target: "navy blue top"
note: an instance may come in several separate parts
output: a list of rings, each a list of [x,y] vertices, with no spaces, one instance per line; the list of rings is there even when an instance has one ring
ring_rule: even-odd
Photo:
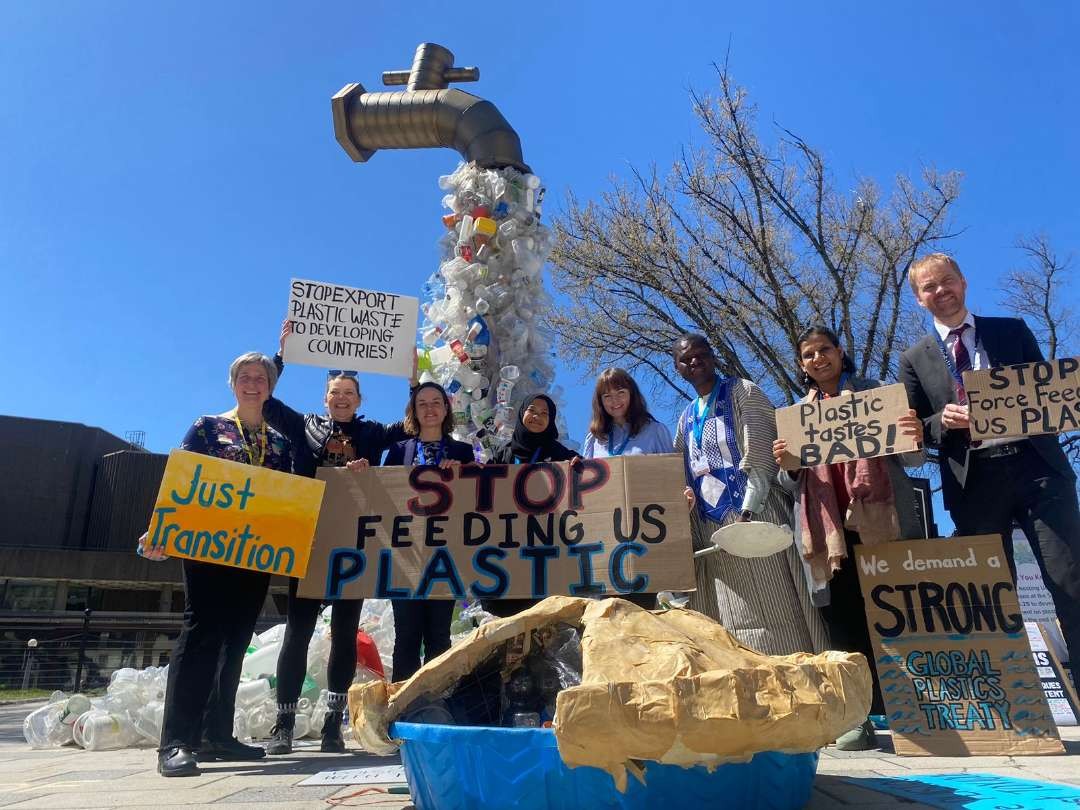
[[[411,438],[391,444],[381,466],[412,466],[416,463],[418,438]],[[475,461],[472,445],[445,437],[445,458],[463,463],[470,463]]]

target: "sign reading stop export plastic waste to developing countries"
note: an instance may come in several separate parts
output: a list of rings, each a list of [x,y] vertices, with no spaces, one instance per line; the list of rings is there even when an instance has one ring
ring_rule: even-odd
[[[162,548],[168,556],[184,557],[198,561],[290,576],[303,576],[307,569],[311,545],[325,485],[320,481],[181,450],[173,450],[170,454],[153,512],[146,542],[150,549]]]
[[[683,494],[683,458],[668,454],[582,460],[572,467],[563,462],[516,465],[464,465],[443,469],[432,466],[374,468],[357,472],[323,467],[317,474],[328,483],[307,575],[297,593],[304,598],[519,598],[540,599],[553,594],[588,596],[694,589],[695,584],[688,512]]]
[[[419,303],[417,298],[315,281],[291,279],[288,317],[293,323],[294,332],[286,339],[284,361],[325,367],[412,377]]]

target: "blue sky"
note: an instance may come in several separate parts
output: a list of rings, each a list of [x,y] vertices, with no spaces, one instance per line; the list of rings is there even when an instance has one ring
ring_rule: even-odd
[[[525,157],[548,187],[545,215],[556,214],[571,189],[581,200],[595,197],[632,166],[669,165],[680,145],[701,140],[688,104],[688,88],[708,91],[729,44],[734,75],[750,91],[765,125],[775,119],[824,151],[842,185],[866,174],[883,182],[928,164],[964,172],[963,192],[953,217],[964,233],[950,245],[971,279],[974,309],[997,313],[994,279],[1019,259],[1011,245],[1018,234],[1043,229],[1063,252],[1080,247],[1080,163],[1076,155],[1080,88],[1080,7],[1073,3],[567,3],[483,5],[412,3],[19,2],[0,0],[0,263],[8,349],[0,355],[0,413],[82,422],[112,431],[145,430],[149,449],[167,451],[197,415],[231,406],[225,378],[229,360],[246,349],[273,351],[292,276],[414,294],[437,265],[436,241],[442,232],[438,177],[458,164],[453,150],[382,151],[366,164],[353,164],[333,139],[329,98],[348,81],[381,90],[380,71],[408,67],[417,43],[432,40],[453,49],[459,65],[479,65],[482,81],[461,88],[493,101],[522,137]],[[368,376],[363,382],[368,417],[398,419],[407,392],[401,379]],[[324,371],[292,365],[277,393],[301,411],[319,408]],[[563,363],[559,381],[568,391],[568,423],[579,439],[589,411],[580,369]]]

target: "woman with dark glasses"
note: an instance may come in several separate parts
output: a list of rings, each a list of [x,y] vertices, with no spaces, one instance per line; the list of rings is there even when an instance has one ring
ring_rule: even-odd
[[[292,441],[294,473],[314,477],[319,466],[345,467],[355,470],[378,465],[381,455],[391,444],[408,438],[402,422],[386,425],[356,416],[361,398],[356,371],[329,370],[324,400],[326,413],[299,413],[275,398],[266,400],[264,411],[266,421]],[[277,666],[277,686],[278,715],[266,753],[273,755],[291,754],[295,714],[306,672],[307,650],[322,604],[320,600],[297,597],[298,580],[290,577],[286,629]],[[347,701],[347,691],[355,675],[356,658],[355,641],[363,600],[334,600],[331,621],[331,648],[328,664],[328,712],[321,732],[323,752],[342,753],[345,749],[341,728]],[[278,354],[273,358],[280,375],[284,368],[283,355],[285,340],[293,330],[291,321],[282,323]]]

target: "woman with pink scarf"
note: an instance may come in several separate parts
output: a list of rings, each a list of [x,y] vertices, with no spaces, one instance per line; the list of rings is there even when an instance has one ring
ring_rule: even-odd
[[[855,562],[854,545],[924,537],[916,512],[914,488],[903,467],[921,466],[926,458],[921,451],[805,468],[793,472],[779,471],[779,483],[795,495],[795,535],[814,581],[815,594],[828,592],[828,603],[820,608],[834,649],[865,654],[875,677],[871,715],[884,713]],[[811,326],[797,340],[798,359],[807,393],[802,402],[837,396],[842,390],[862,391],[881,386],[879,381],[857,377],[852,361],[845,354],[834,332],[823,326]],[[869,750],[878,746],[869,720],[837,739],[839,750]],[[922,442],[923,425],[912,409],[897,422],[899,432]],[[772,448],[778,463],[787,449],[786,442],[777,438]]]

